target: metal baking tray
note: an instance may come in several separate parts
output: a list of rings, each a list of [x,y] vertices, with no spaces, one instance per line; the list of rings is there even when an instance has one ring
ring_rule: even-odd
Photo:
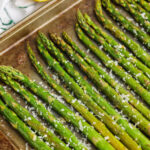
[[[37,11],[26,18],[7,31],[0,35],[0,65],[10,65],[14,67],[30,77],[30,78],[35,80],[40,83],[43,82],[39,76],[29,60],[26,50],[26,42],[29,41],[33,49],[38,57],[38,60],[45,66],[46,70],[48,68],[38,53],[35,46],[35,40],[38,29],[46,34],[49,32],[54,32],[60,34],[65,31],[71,36],[74,41],[76,41],[81,48],[85,49],[85,47],[81,44],[76,35],[74,30],[76,19],[76,13],[78,8],[85,12],[89,14],[94,21],[98,23],[94,13],[94,9],[95,1],[93,0],[53,0],[47,3]],[[8,136],[8,138],[12,143],[16,149],[22,150],[26,150],[31,149],[19,134],[4,120],[2,116],[0,116],[0,129],[4,134]],[[17,95],[13,93],[10,89],[8,89],[12,94],[16,100],[20,101],[22,105],[26,105],[22,99]],[[95,148],[91,146],[89,142],[85,141],[88,145],[89,149],[95,150]],[[79,134],[75,132],[80,140],[85,140],[83,136],[79,136]],[[123,11],[124,14],[129,17],[130,15]],[[46,86],[48,84],[42,83]],[[132,37],[128,32],[127,34]],[[121,11],[120,7],[118,7]],[[51,89],[49,89],[52,93]],[[61,119],[59,115],[58,117]],[[1,144],[0,149],[1,150]]]

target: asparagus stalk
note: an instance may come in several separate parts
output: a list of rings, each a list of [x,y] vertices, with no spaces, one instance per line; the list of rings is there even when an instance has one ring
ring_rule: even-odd
[[[16,129],[29,144],[34,148],[38,150],[53,150],[40,139],[38,138],[36,134],[25,125],[17,116],[14,112],[9,109],[5,105],[0,98],[0,114],[2,114],[11,125],[12,127]]]
[[[81,131],[96,147],[101,150],[102,149],[114,150],[114,149],[99,133],[94,130],[92,126],[91,126],[83,119],[78,115],[73,112],[63,104],[58,101],[56,104],[57,104],[57,110],[55,109],[58,113],[64,117],[67,121],[71,123]],[[11,80],[9,83],[10,78],[9,81],[7,78],[7,81],[5,80],[16,92],[19,91],[19,92],[22,96],[30,101],[31,94],[33,97],[32,99],[35,97],[30,93],[21,88],[17,82]],[[80,150],[84,150],[87,149],[86,147],[79,143],[74,144],[75,142],[72,143],[77,146],[74,146],[74,149]],[[70,146],[73,140],[75,139],[72,139],[73,135],[69,135],[71,136],[67,136],[70,144]],[[63,132],[64,132],[64,129],[60,130]],[[55,126],[57,126],[56,124],[55,122]],[[51,106],[53,106],[52,104]]]
[[[124,57],[120,52],[110,46],[104,39],[104,38],[96,34],[94,30],[87,24],[86,24],[85,20],[80,11],[78,11],[78,21],[81,27],[86,31],[89,36],[97,42],[97,43],[102,45],[104,50],[109,53],[112,57],[117,60],[117,62],[127,70],[128,70],[131,75],[140,82],[143,86],[149,90],[150,90],[150,81],[148,77],[143,74],[143,72],[138,69],[129,61],[125,58]]]
[[[126,149],[124,145],[114,137],[112,133],[110,132],[109,131],[102,122],[97,119],[93,114],[88,111],[85,106],[78,102],[68,91],[63,88],[45,72],[43,67],[42,66],[38,61],[30,46],[28,44],[28,54],[32,62],[32,63],[35,67],[37,71],[42,77],[43,79],[47,81],[49,85],[55,89],[58,93],[62,95],[64,99],[76,109],[90,124],[94,126],[97,131],[101,133],[103,137],[107,137],[108,141],[114,148],[119,150],[123,149],[124,150]]]
[[[128,31],[131,33],[141,41],[143,45],[144,44],[149,50],[150,46],[150,36],[148,35],[138,27],[135,25],[130,21],[123,16],[115,7],[115,5],[114,5],[109,1],[111,0],[102,0],[102,4],[106,9],[112,17],[115,20],[121,24],[122,26],[123,27]]]
[[[122,87],[122,85],[118,83],[111,77],[110,76],[106,71],[94,61],[83,51],[78,47],[76,43],[72,41],[72,40],[66,32],[63,32],[63,37],[68,44],[71,45],[72,48],[78,53],[79,53],[82,58],[92,67],[100,74],[103,79],[107,82],[118,92],[119,92],[119,94],[124,96],[126,100],[126,97],[131,105],[132,104],[138,111],[140,111],[149,121],[150,119],[150,110],[142,103],[133,96],[129,91]],[[92,95],[91,93],[92,98],[96,97],[96,100],[95,100],[99,105],[103,103],[99,100],[99,99],[97,95]],[[108,110],[107,106],[106,108],[106,112]],[[105,104],[104,102],[103,106]]]
[[[146,11],[150,12],[150,5],[147,1],[143,0],[138,0],[132,1],[134,0],[128,0],[128,2],[133,2],[131,3],[135,2],[139,3]]]
[[[103,14],[101,6],[101,1],[99,0],[96,1],[96,6],[95,11],[96,15],[99,20],[104,26],[107,29],[118,39],[122,42],[124,43],[124,45],[128,47],[135,55],[137,57],[145,64],[149,67],[150,67],[150,55],[140,47],[140,45],[135,42],[130,38],[123,32],[113,24],[110,20],[106,19],[106,18]]]
[[[35,131],[40,135],[44,138],[43,139],[47,141],[50,145],[50,146],[54,147],[55,150],[70,150],[70,148],[66,146],[64,142],[63,142],[49,130],[43,125],[30,114],[27,109],[24,108],[14,100],[12,96],[4,90],[4,89],[0,84],[0,94],[3,99],[7,105],[8,106],[25,122]]]
[[[133,100],[133,102],[135,98],[127,91],[112,78],[105,72],[103,68],[98,65],[86,54],[77,46],[75,42],[73,42],[71,38],[68,36],[66,32],[63,32],[63,37],[68,44],[77,52],[78,52],[85,61],[96,70],[98,71],[98,72],[104,80],[105,80],[113,87],[123,95],[125,96],[123,97],[129,97],[129,101]],[[140,144],[143,149],[149,149],[149,145],[147,148],[147,146],[149,142],[147,139],[148,138],[143,137],[143,134],[138,130],[130,124],[123,118],[120,115],[115,109],[112,109],[111,105],[105,100],[101,99],[100,101],[96,101],[96,103],[104,109],[105,107],[105,111],[110,115],[116,118],[118,118],[118,124],[120,124],[126,131],[136,142]],[[141,103],[141,106],[137,107],[142,109],[144,110],[147,109],[147,114],[150,114],[148,108],[146,107]],[[135,104],[139,104],[139,101],[135,100]],[[136,134],[136,140],[135,138],[134,134],[135,136]],[[146,140],[147,142],[144,141]],[[132,135],[131,133],[132,131]]]
[[[13,80],[9,77],[8,77],[4,74],[1,73],[0,76],[3,81],[8,85],[10,86],[18,93],[29,103],[34,107],[39,115],[40,116],[42,117],[57,130],[55,131],[58,132],[63,138],[66,142],[70,144],[70,146],[77,150],[88,149],[84,146],[82,145],[71,131],[57,120],[45,107],[41,102],[37,100],[35,96],[31,94],[31,93],[20,86],[20,84]],[[67,108],[63,110],[65,111],[69,114],[71,111],[66,107]],[[58,105],[59,109],[62,111],[62,107]],[[68,110],[70,111],[67,111]],[[68,117],[69,119],[69,116]]]
[[[143,3],[144,1],[143,2],[140,0],[132,1],[134,0],[127,0],[127,4],[129,4],[134,8],[139,10],[135,10],[138,12],[136,13],[140,13],[138,15],[143,17],[142,13],[144,13],[144,16],[146,20],[150,21],[150,15],[148,11],[144,9],[142,5],[140,5],[140,1],[141,1],[141,3],[145,4]],[[145,5],[148,4],[146,1]],[[149,7],[149,5],[146,6]],[[136,16],[136,15],[135,14],[135,16]]]
[[[24,108],[14,100],[12,96],[4,90],[4,89],[0,84],[0,95],[7,105],[9,107],[25,122],[35,131],[41,136],[43,137],[43,139],[47,141],[50,145],[51,146],[55,148],[55,150],[70,150],[70,148],[66,146],[64,142],[63,142],[49,130],[37,120],[29,113],[27,109]]]
[[[150,134],[148,128],[149,130],[150,124],[149,126],[149,121],[144,118],[137,110],[130,105],[129,105],[127,101],[123,100],[121,96],[112,88],[102,79],[96,71],[92,68],[77,54],[73,51],[71,47],[66,44],[62,39],[53,34],[51,34],[51,38],[55,44],[56,43],[60,48],[67,53],[72,60],[73,61],[79,65],[82,69],[90,78],[95,83],[99,90],[104,92],[110,99],[111,100],[112,100],[116,107],[117,107],[123,111],[133,122],[137,123],[137,122],[139,123],[138,126],[140,129],[148,135]],[[92,47],[93,47],[92,43],[92,42],[88,44]],[[111,65],[113,65],[113,61],[111,61]],[[115,64],[114,65],[115,67]]]
[[[118,43],[115,39],[110,36],[99,27],[101,26],[96,25],[86,13],[84,16],[87,23],[95,30],[97,34],[101,35],[113,48],[115,48],[124,55],[125,59],[126,58],[139,69],[145,73],[146,76],[150,78],[150,69],[146,66],[140,61],[135,57],[131,54],[133,53],[128,52],[126,48],[124,48],[126,47]]]
[[[125,10],[131,13],[134,18],[139,24],[140,25],[148,32],[150,32],[150,14],[144,10],[141,6],[136,3],[129,3],[128,1],[122,0],[114,0],[117,4],[121,5]]]
[[[73,91],[77,98],[78,98],[92,111],[105,123],[112,132],[118,136],[125,145],[131,149],[131,148],[135,147],[135,149],[139,149],[138,145],[137,145],[127,133],[115,122],[114,122],[112,118],[91,99],[91,97],[85,93],[84,92],[80,87],[65,71],[59,64],[56,60],[52,58],[46,49],[44,49],[44,45],[38,39],[38,48],[40,52],[47,62],[50,68],[51,66],[59,75],[64,81],[69,88]],[[130,139],[130,143],[129,141]],[[127,138],[124,138],[125,137]],[[125,139],[127,140],[124,140]]]

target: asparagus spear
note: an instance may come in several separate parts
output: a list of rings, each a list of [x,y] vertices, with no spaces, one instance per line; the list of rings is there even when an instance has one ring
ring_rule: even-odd
[[[97,42],[97,43],[102,45],[104,50],[109,53],[112,57],[117,60],[117,62],[127,70],[128,70],[131,75],[132,73],[132,76],[140,82],[143,86],[149,90],[150,90],[150,82],[149,78],[146,77],[143,73],[143,72],[136,68],[135,68],[133,64],[125,58],[124,57],[120,52],[110,46],[104,39],[104,38],[96,34],[94,30],[91,28],[90,28],[88,24],[86,24],[85,20],[80,11],[78,11],[78,21],[81,27],[86,31],[89,36]]]
[[[117,4],[121,5],[124,9],[131,13],[134,18],[139,24],[140,25],[148,32],[150,32],[150,14],[144,10],[141,6],[135,3],[132,3],[132,4],[127,1],[123,0],[114,0]]]
[[[88,111],[85,106],[78,102],[68,91],[63,88],[58,84],[57,84],[55,80],[54,80],[45,72],[43,67],[42,66],[38,61],[30,46],[28,44],[28,54],[32,62],[32,63],[35,67],[37,71],[42,77],[43,79],[47,81],[49,85],[55,89],[58,93],[62,95],[64,99],[76,109],[89,123],[95,127],[95,129],[101,133],[103,137],[107,137],[108,141],[114,148],[119,150],[123,149],[124,150],[126,149],[124,145],[114,137],[112,133],[110,132],[109,131],[102,122],[97,119],[93,114]]]
[[[36,134],[25,125],[17,116],[14,112],[9,109],[5,105],[0,98],[0,114],[2,114],[11,125],[11,126],[17,130],[30,145],[34,148],[38,150],[52,150],[49,146],[36,136]]]
[[[111,131],[119,137],[120,137],[121,141],[128,147],[131,148],[135,147],[135,149],[136,149],[140,148],[138,146],[126,132],[115,122],[113,120],[108,114],[104,111],[85,93],[84,92],[80,87],[63,69],[56,60],[52,58],[46,49],[44,49],[44,45],[38,39],[38,48],[40,52],[47,62],[50,68],[51,66],[59,75],[64,81],[71,90],[73,91],[77,98],[78,98],[92,111],[106,124]],[[130,139],[130,143],[129,141]],[[127,140],[124,140],[125,139]]]
[[[123,16],[115,7],[115,5],[114,5],[109,1],[111,0],[102,0],[102,4],[106,9],[112,17],[115,20],[121,24],[122,26],[123,27],[128,31],[134,35],[136,37],[149,49],[150,47],[150,36],[148,35],[138,27],[135,25],[130,21]]]
[[[128,2],[133,2],[131,3],[135,2],[139,3],[146,11],[150,12],[150,5],[147,1],[143,0],[138,0],[132,1],[134,0],[128,0]]]
[[[101,1],[99,0],[96,1],[96,6],[95,11],[96,15],[99,20],[104,26],[107,29],[118,39],[122,42],[123,42],[125,46],[126,46],[145,64],[149,67],[150,67],[150,55],[140,47],[140,45],[135,42],[130,38],[123,32],[113,24],[110,20],[106,19],[106,18],[103,14],[101,6]]]
[[[125,46],[122,45],[118,43],[115,39],[110,36],[99,27],[101,26],[96,25],[86,13],[84,16],[87,23],[95,30],[97,34],[101,35],[113,48],[115,48],[124,55],[125,59],[126,58],[132,63],[139,69],[143,71],[147,77],[149,77],[150,79],[150,69],[146,66],[140,61],[131,54],[133,53],[128,52],[125,47]]]
[[[78,47],[76,43],[72,41],[72,40],[66,32],[63,32],[63,37],[68,44],[71,45],[72,48],[78,53],[79,53],[82,58],[92,67],[100,74],[103,79],[107,82],[118,92],[119,92],[120,95],[123,95],[123,97],[127,98],[130,104],[131,104],[139,111],[149,120],[150,120],[150,110],[142,103],[138,100],[128,91],[123,88],[121,84],[118,83],[111,77],[110,76],[106,71],[94,61],[83,51]],[[93,96],[91,95],[94,100],[94,97],[96,97],[96,100],[95,100],[99,105],[103,103],[99,100],[99,99],[97,95],[93,95]],[[107,106],[106,109],[107,110],[108,110]],[[104,102],[103,106],[105,104]]]
[[[14,100],[12,96],[4,90],[4,89],[0,84],[0,95],[7,105],[8,106],[25,122],[35,131],[41,136],[43,137],[43,139],[47,141],[50,145],[51,146],[55,148],[55,150],[70,150],[70,148],[66,146],[64,142],[63,142],[58,138],[49,130],[43,125],[30,114],[27,109],[24,108]]]
[[[63,138],[66,142],[70,144],[70,146],[77,150],[79,150],[88,149],[84,146],[82,145],[71,131],[57,120],[45,107],[41,102],[37,100],[35,96],[31,94],[31,93],[20,86],[20,84],[13,80],[9,77],[8,77],[4,74],[1,73],[0,76],[3,81],[8,85],[10,86],[18,93],[29,103],[34,107],[39,115],[40,116],[42,117],[57,130],[55,131],[58,132]],[[64,106],[64,112],[65,110],[68,114],[72,112],[66,107],[66,109]],[[61,109],[60,111],[62,111],[61,106],[58,105],[59,109]],[[69,114],[68,117],[69,119]],[[68,110],[70,111],[67,111]]]
[[[117,107],[123,111],[133,122],[138,123],[136,122],[140,123],[138,125],[140,129],[148,135],[150,134],[148,128],[149,130],[150,125],[148,120],[147,120],[134,108],[130,105],[129,105],[127,101],[123,100],[121,96],[112,88],[100,77],[96,71],[92,68],[77,54],[73,51],[71,47],[66,44],[62,39],[53,34],[51,34],[51,38],[55,44],[56,43],[60,48],[61,46],[61,50],[65,51],[69,56],[72,60],[73,61],[79,65],[82,69],[90,78],[95,83],[99,90],[104,92],[110,99],[111,100],[112,100],[116,107]],[[92,42],[89,45],[93,47]],[[111,61],[111,65],[113,65],[113,61]]]
[[[101,150],[101,149],[114,150],[114,149],[99,133],[94,130],[92,126],[91,126],[83,119],[78,115],[73,112],[63,104],[58,101],[58,102],[54,103],[57,104],[57,111],[55,107],[55,109],[58,113],[64,117],[67,121],[71,123],[81,131],[96,147]],[[6,81],[4,78],[6,84],[8,84],[17,92],[23,96],[26,100],[31,101],[31,95],[32,97],[32,101],[34,98],[34,96],[29,92],[20,87],[18,83],[13,80],[9,79],[11,78],[6,78]],[[74,145],[74,149],[81,150],[83,150],[88,149],[80,143],[74,142],[73,141],[75,139],[72,139],[73,135],[73,134],[69,136],[66,136],[66,138],[70,138],[68,140],[68,144],[69,142],[71,146],[72,142]],[[62,128],[61,132],[65,132],[66,131]],[[58,125],[55,120],[55,126],[59,126]],[[39,107],[39,102],[38,105]],[[69,132],[65,133],[66,134]],[[51,106],[53,106],[52,104]],[[42,107],[41,105],[40,107]]]

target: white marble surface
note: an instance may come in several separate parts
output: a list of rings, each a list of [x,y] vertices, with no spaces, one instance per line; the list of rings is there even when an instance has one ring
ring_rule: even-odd
[[[24,18],[33,12],[41,6],[45,4],[43,3],[37,3],[32,0],[0,0],[0,34],[11,27]]]

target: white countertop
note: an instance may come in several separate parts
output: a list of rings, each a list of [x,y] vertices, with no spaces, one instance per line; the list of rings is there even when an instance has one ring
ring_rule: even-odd
[[[27,16],[33,12],[45,3],[37,3],[32,1],[34,0],[0,0],[0,34],[11,27],[12,26],[16,24],[18,22],[23,19]]]

